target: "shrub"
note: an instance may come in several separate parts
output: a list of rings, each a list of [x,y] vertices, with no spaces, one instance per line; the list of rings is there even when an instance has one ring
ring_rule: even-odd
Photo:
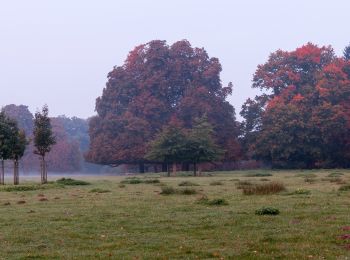
[[[110,190],[98,188],[95,188],[89,191],[91,193],[105,193],[112,192]]]
[[[39,190],[42,188],[38,185],[18,185],[14,186],[6,186],[1,188],[2,191],[10,192],[15,191],[28,191]]]
[[[340,187],[339,186],[339,191],[349,191],[350,189],[350,185],[344,185]]]
[[[159,194],[168,195],[175,194],[176,192],[176,190],[172,187],[167,186],[163,186],[162,188],[161,186],[161,193]]]
[[[55,182],[62,185],[71,186],[86,185],[90,185],[90,183],[85,181],[72,179],[73,178],[63,178],[59,179]]]
[[[243,187],[243,194],[246,195],[265,195],[278,193],[282,191],[286,190],[286,189],[283,183],[277,182],[270,182],[272,183],[261,184],[257,184]]]
[[[199,186],[199,185],[190,181],[183,181],[179,183],[178,186]]]
[[[255,214],[258,215],[277,215],[281,212],[276,208],[272,207],[263,207],[255,211]]]
[[[127,187],[123,184],[119,184],[118,187],[120,188],[124,188]]]
[[[215,186],[224,185],[223,182],[219,181],[214,181],[210,183],[211,186]]]
[[[270,173],[249,173],[244,176],[246,177],[265,177],[274,176]]]

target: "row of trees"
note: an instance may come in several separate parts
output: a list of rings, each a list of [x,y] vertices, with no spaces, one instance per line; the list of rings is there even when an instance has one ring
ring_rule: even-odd
[[[25,131],[19,128],[17,121],[6,115],[5,111],[3,109],[0,113],[0,155],[1,161],[0,184],[4,184],[5,169],[4,164],[5,160],[13,160],[14,166],[14,183],[15,185],[19,184],[19,160],[24,154],[26,147],[31,140],[27,139]],[[35,115],[33,133],[34,144],[35,148],[34,153],[40,156],[41,160],[40,168],[41,170],[41,183],[47,183],[47,168],[45,158],[46,154],[50,152],[51,148],[55,143],[55,138],[53,135],[50,122],[48,115],[48,107],[44,106],[41,112],[37,112]]]
[[[330,46],[322,47],[309,43],[291,52],[279,50],[271,54],[267,62],[259,66],[253,77],[253,87],[263,91],[253,99],[248,99],[242,107],[241,116],[245,119],[241,124],[236,121],[234,108],[227,102],[227,98],[232,92],[232,84],[223,87],[220,78],[221,66],[217,58],[210,58],[203,48],[192,48],[188,41],[182,40],[170,46],[164,41],[153,41],[139,46],[130,52],[124,64],[116,67],[108,74],[108,81],[101,96],[96,101],[97,116],[91,119],[89,131],[91,144],[85,159],[91,162],[110,165],[129,164],[139,164],[142,173],[144,163],[195,163],[214,160],[235,161],[243,159],[257,159],[268,163],[276,167],[350,167],[350,46],[345,49],[343,57],[337,57]],[[210,140],[201,146],[194,145],[195,136],[199,126],[195,120],[205,117],[211,131],[203,140]],[[211,152],[205,160],[195,156],[203,147]],[[207,126],[200,125],[204,132]]]

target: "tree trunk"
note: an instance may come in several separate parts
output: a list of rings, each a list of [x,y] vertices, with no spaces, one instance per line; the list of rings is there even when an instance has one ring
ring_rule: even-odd
[[[173,168],[173,176],[176,176],[177,170],[177,163],[173,163],[172,170]]]
[[[43,165],[44,181],[45,185],[47,182],[47,165],[44,157]]]
[[[3,185],[4,183],[5,168],[4,164],[4,160],[2,158],[1,163],[1,167],[0,180],[0,184]]]
[[[169,163],[167,163],[167,176],[170,177],[170,170]]]
[[[195,161],[194,163],[194,175],[196,178],[197,174],[197,165]]]
[[[15,160],[14,161],[14,185],[18,185],[19,183],[19,163],[17,159]]]
[[[201,163],[198,163],[198,175],[201,176],[202,174],[202,167]]]
[[[139,163],[139,173],[145,173],[145,168],[144,163]]]
[[[40,165],[41,177],[41,182],[42,184],[46,184],[47,182],[47,169],[46,165],[45,156],[42,156]]]
[[[158,173],[158,166],[156,165],[153,166],[154,170],[154,173]]]

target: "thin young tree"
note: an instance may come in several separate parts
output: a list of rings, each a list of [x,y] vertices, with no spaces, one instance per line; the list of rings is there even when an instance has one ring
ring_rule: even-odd
[[[45,159],[46,154],[49,153],[52,147],[56,142],[55,136],[53,135],[51,123],[50,119],[48,115],[48,106],[44,105],[41,112],[39,110],[35,113],[33,134],[34,138],[34,144],[35,148],[34,153],[40,156],[41,161],[40,165],[41,177],[41,183],[43,184],[47,183],[47,167]]]
[[[7,117],[3,111],[1,111],[0,114],[0,155],[1,163],[0,180],[0,184],[4,184],[5,164],[4,165],[5,160],[9,159],[10,157],[10,141],[11,129],[9,124],[8,123],[9,118]]]
[[[25,133],[23,130],[19,130],[16,122],[15,127],[12,128],[13,131],[11,137],[11,159],[13,160],[14,164],[14,185],[18,185],[19,183],[19,161],[21,157],[23,157],[26,146],[28,142],[26,138]]]

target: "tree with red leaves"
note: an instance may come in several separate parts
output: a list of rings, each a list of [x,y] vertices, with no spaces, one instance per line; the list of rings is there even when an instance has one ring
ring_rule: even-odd
[[[349,64],[344,58],[336,58],[331,47],[319,47],[309,43],[291,52],[278,51],[272,54],[267,63],[259,66],[254,76],[253,85],[254,86],[268,91],[261,96],[256,97],[255,101],[248,100],[244,106],[241,113],[245,118],[245,135],[249,140],[249,151],[257,158],[272,162],[273,166],[286,167],[344,167],[349,166],[349,136],[350,130],[349,125],[350,119],[349,108],[350,98]]]
[[[181,120],[186,128],[191,128],[194,118],[200,117],[206,114],[210,123],[214,128],[214,139],[226,152],[225,158],[231,160],[237,159],[240,152],[239,145],[237,141],[238,131],[238,125],[236,121],[234,108],[225,100],[232,91],[231,83],[226,87],[222,86],[220,78],[221,66],[217,58],[210,58],[203,48],[193,48],[188,41],[184,40],[175,43],[170,46],[164,41],[153,41],[139,46],[129,53],[124,65],[114,68],[108,75],[108,81],[101,96],[96,100],[96,110],[98,115],[90,120],[90,149],[86,156],[87,161],[102,164],[117,165],[122,163],[139,164],[142,172],[149,143],[174,116]]]

